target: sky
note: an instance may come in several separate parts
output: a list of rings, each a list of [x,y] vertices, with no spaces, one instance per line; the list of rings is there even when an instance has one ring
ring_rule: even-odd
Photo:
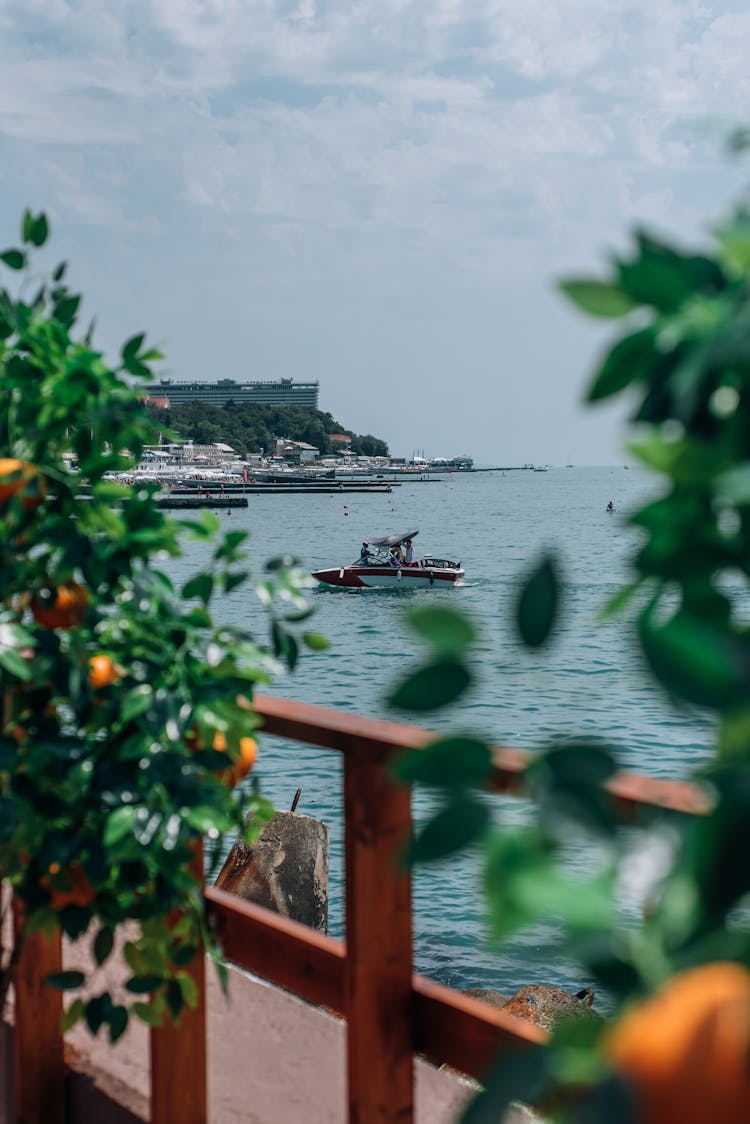
[[[481,464],[610,464],[623,462],[625,405],[584,407],[583,396],[597,358],[618,327],[584,318],[564,302],[555,285],[563,277],[603,274],[611,253],[626,250],[634,224],[696,246],[747,185],[749,166],[726,155],[726,130],[750,122],[750,13],[745,0],[112,0],[0,0],[0,244],[14,245],[23,207],[47,211],[54,235],[43,263],[71,262],[70,278],[97,322],[96,342],[114,359],[123,340],[141,329],[167,354],[160,372],[176,379],[319,379],[319,405],[350,430],[384,437],[394,455],[472,455]]]

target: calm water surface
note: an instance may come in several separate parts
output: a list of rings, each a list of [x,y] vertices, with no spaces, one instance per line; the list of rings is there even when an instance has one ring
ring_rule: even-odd
[[[418,549],[461,560],[467,573],[464,588],[413,592],[320,590],[311,595],[317,612],[311,625],[332,640],[331,652],[303,657],[296,672],[279,680],[272,689],[286,697],[376,716],[385,716],[384,697],[417,658],[421,649],[404,624],[404,608],[426,601],[454,606],[471,615],[481,636],[475,655],[476,689],[448,713],[422,722],[435,730],[473,732],[502,743],[533,750],[551,737],[586,733],[608,739],[623,766],[661,777],[684,777],[707,758],[711,732],[706,725],[670,707],[659,690],[645,678],[625,620],[597,624],[597,611],[628,577],[628,557],[638,539],[623,517],[656,487],[634,470],[618,467],[453,475],[434,481],[405,483],[388,494],[250,496],[250,508],[220,515],[228,527],[249,529],[255,570],[276,553],[294,553],[309,570],[353,561],[363,539],[419,527]],[[416,969],[454,987],[485,986],[508,990],[530,982],[554,982],[577,988],[584,984],[574,967],[556,959],[549,947],[552,931],[540,926],[496,950],[487,942],[475,859],[470,854],[419,871],[415,881]],[[331,831],[330,932],[342,935],[341,765],[337,753],[262,738],[259,771],[264,791],[282,808],[288,807],[298,785],[303,789],[300,811],[325,819]],[[564,608],[554,642],[538,653],[525,653],[514,635],[513,610],[519,577],[547,547],[556,551],[562,562],[565,585]],[[225,600],[219,612],[228,620],[264,630],[263,615],[248,593],[239,591]],[[523,802],[497,799],[491,802],[497,822],[516,823],[526,814]],[[192,545],[173,570],[174,580],[185,580],[199,564],[201,547]],[[418,821],[429,809],[429,794],[416,793],[413,810]],[[589,856],[581,852],[573,861],[585,868]],[[610,498],[616,503],[615,515],[604,511]]]

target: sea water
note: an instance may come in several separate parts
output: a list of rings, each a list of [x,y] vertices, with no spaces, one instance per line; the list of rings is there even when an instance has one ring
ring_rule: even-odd
[[[457,705],[413,720],[438,732],[462,732],[532,751],[558,738],[581,735],[603,739],[624,767],[662,778],[685,778],[708,758],[712,734],[707,722],[674,708],[645,672],[627,616],[599,624],[598,612],[630,576],[629,561],[638,545],[638,532],[627,523],[627,514],[659,490],[658,481],[622,466],[609,468],[557,468],[544,472],[522,471],[458,473],[422,481],[405,481],[389,493],[250,496],[248,508],[218,513],[227,529],[249,529],[251,558],[258,577],[267,558],[293,553],[308,570],[352,563],[363,539],[419,529],[415,550],[461,560],[466,573],[464,587],[407,592],[316,589],[310,596],[316,612],[307,626],[328,636],[331,651],[303,656],[294,674],[282,676],[270,690],[286,697],[372,716],[404,718],[387,710],[387,694],[425,651],[406,625],[405,609],[418,604],[443,604],[470,615],[479,635],[472,659],[476,685]],[[467,853],[417,870],[414,883],[415,969],[453,987],[485,986],[507,991],[527,983],[552,982],[575,989],[589,982],[554,950],[555,928],[540,924],[496,949],[487,938],[478,856]],[[343,933],[342,767],[338,753],[261,736],[257,777],[278,808],[288,808],[298,786],[303,790],[299,811],[324,819],[331,831],[330,933]],[[545,552],[558,558],[563,585],[560,615],[551,643],[531,653],[518,642],[514,619],[519,583]],[[218,618],[248,627],[264,637],[267,626],[253,595],[244,587],[217,605]],[[516,824],[530,813],[525,801],[491,798],[495,822]],[[169,569],[176,581],[185,580],[205,560],[205,546],[187,543],[185,557]],[[434,796],[417,790],[413,804],[417,823],[429,813]],[[592,860],[585,848],[573,850],[572,866],[585,870]]]

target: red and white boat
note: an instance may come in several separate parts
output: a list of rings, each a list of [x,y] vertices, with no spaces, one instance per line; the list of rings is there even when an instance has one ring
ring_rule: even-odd
[[[419,531],[410,531],[405,533],[370,539],[364,542],[360,556],[356,561],[346,566],[315,571],[312,576],[326,585],[351,588],[383,588],[398,589],[447,588],[461,583],[465,574],[460,562],[429,556],[410,562],[404,560],[402,548],[408,541],[409,547]]]

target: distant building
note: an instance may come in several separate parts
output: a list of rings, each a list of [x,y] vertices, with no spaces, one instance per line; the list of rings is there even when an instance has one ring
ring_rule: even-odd
[[[231,402],[237,405],[253,404],[272,405],[287,405],[317,408],[319,381],[297,382],[291,379],[283,379],[276,381],[237,381],[233,379],[221,379],[215,382],[201,381],[174,381],[165,378],[161,382],[152,384],[147,391],[150,399],[167,398],[172,407],[188,402],[199,401],[222,407]]]
[[[300,441],[294,441],[287,438],[277,438],[275,444],[275,451],[276,455],[282,457],[288,461],[298,463],[307,463],[316,460],[320,452],[318,448],[308,443]]]
[[[350,448],[352,440],[350,436],[343,434],[328,434],[328,439],[334,446],[340,448],[344,451],[346,451]]]

